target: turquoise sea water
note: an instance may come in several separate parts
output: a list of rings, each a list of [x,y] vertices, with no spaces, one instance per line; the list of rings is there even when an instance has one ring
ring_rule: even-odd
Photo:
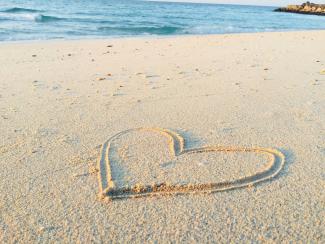
[[[223,33],[231,33],[254,32],[300,30],[325,29],[325,17],[319,16],[313,16],[273,12],[274,7],[241,6],[235,5],[224,5],[181,3],[153,2],[132,0],[77,0],[73,1],[61,0],[2,0],[0,4],[0,41],[23,40],[58,39],[99,38],[113,36],[158,35],[214,34]]]

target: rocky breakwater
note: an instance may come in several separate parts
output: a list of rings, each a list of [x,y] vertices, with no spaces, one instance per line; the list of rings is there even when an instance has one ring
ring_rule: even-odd
[[[289,5],[286,7],[276,9],[273,11],[280,12],[284,12],[295,13],[304,14],[317,15],[321,15],[325,16],[325,4],[318,4],[307,2],[300,5]]]

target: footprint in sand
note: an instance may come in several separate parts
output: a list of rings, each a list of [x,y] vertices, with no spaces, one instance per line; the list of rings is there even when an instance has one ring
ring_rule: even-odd
[[[98,176],[100,197],[107,200],[160,195],[197,193],[201,192],[208,193],[226,191],[251,186],[271,179],[279,174],[285,162],[285,156],[279,151],[273,148],[208,146],[196,148],[187,148],[185,139],[175,131],[159,128],[138,128],[121,132],[108,139],[102,146],[98,163],[99,172]],[[125,151],[128,153],[120,153]]]

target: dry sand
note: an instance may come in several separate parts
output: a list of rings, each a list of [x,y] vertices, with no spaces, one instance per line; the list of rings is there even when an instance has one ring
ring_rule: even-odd
[[[272,242],[293,241],[322,243],[325,239],[325,31],[308,32],[270,33],[157,38],[136,38],[103,40],[53,41],[22,43],[1,43],[0,51],[0,243],[52,242],[155,242],[179,241],[192,242]],[[177,189],[186,194],[158,195],[133,198],[144,190],[159,190],[159,184],[163,191]],[[187,190],[200,191],[201,184],[210,186],[216,183],[218,192],[192,194]],[[119,200],[109,198],[109,193],[102,194],[107,187],[126,197]],[[158,130],[127,130],[141,127],[150,128],[157,127],[171,130],[171,136]],[[107,154],[100,149],[108,139],[109,149]],[[230,187],[242,180],[244,184],[239,187]],[[109,162],[111,169],[100,165]],[[262,152],[251,149],[262,148]],[[129,197],[127,189],[133,191]]]

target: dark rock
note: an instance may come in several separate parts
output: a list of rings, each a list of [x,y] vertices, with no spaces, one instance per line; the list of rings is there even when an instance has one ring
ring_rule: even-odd
[[[307,2],[300,5],[289,5],[286,7],[280,8],[273,10],[276,12],[282,12],[297,13],[301,14],[318,15],[325,16],[325,4],[316,4],[308,2]]]

